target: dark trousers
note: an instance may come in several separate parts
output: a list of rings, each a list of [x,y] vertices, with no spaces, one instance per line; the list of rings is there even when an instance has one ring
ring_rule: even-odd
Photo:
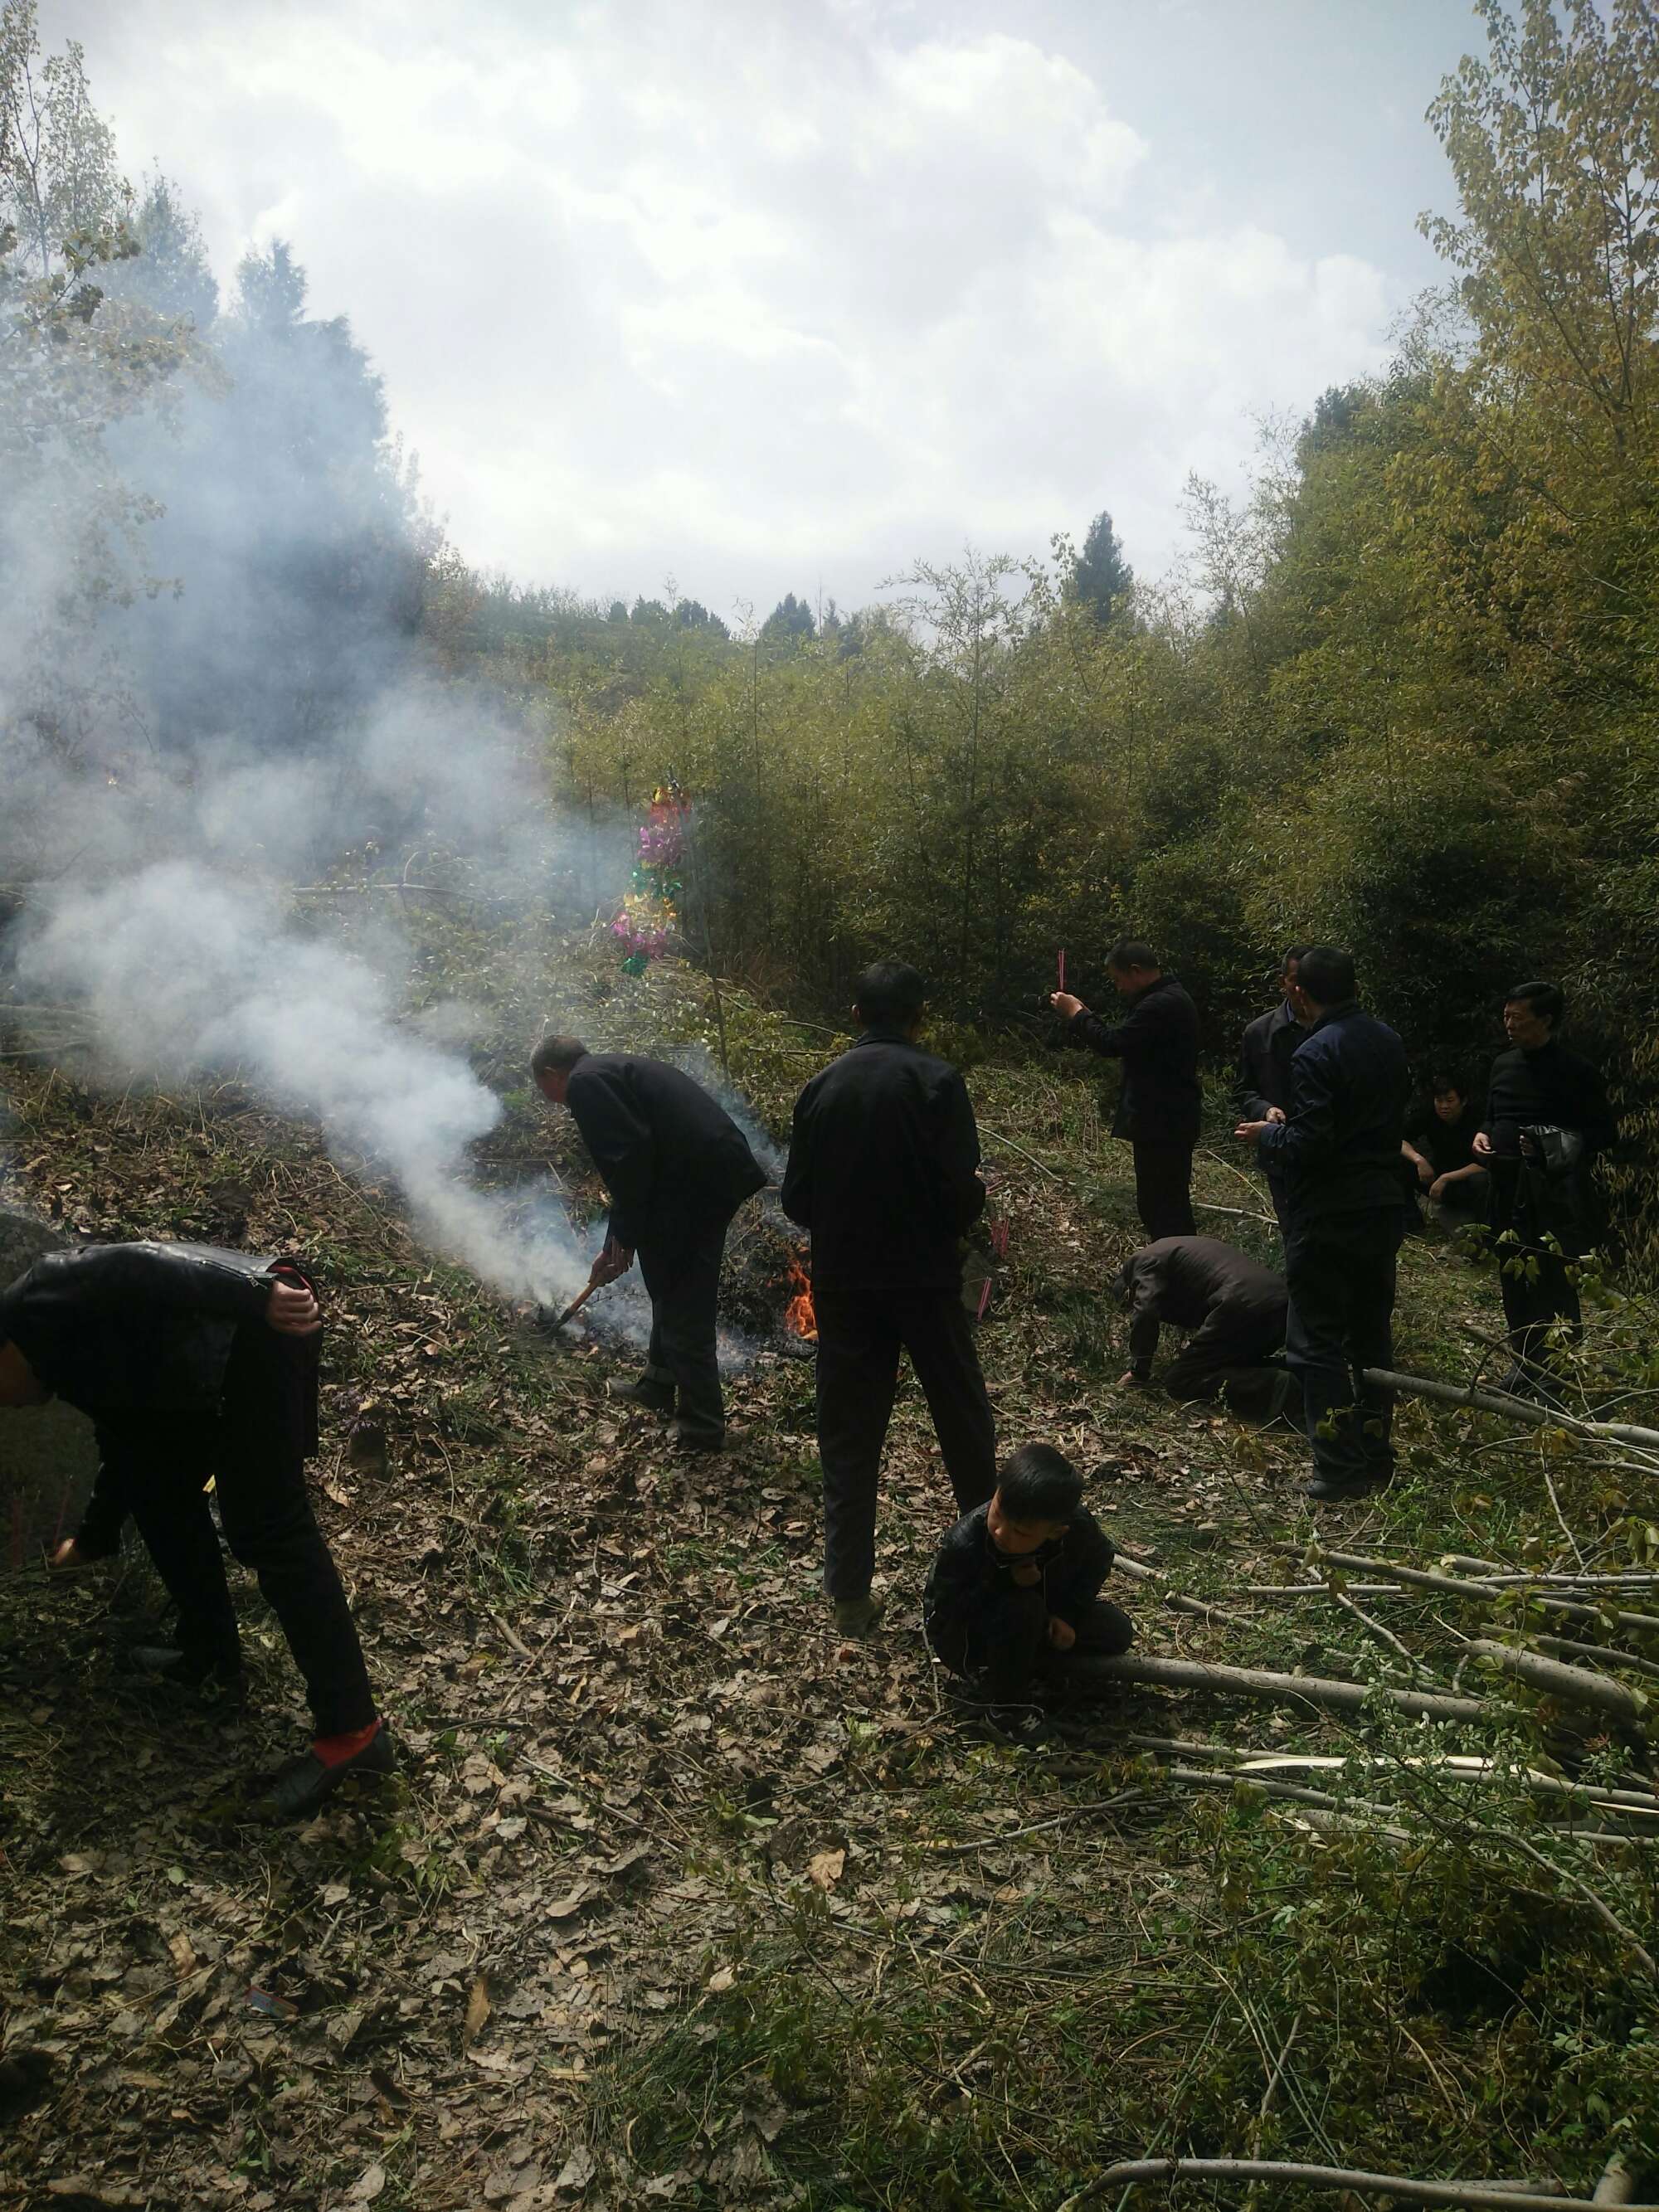
[[[1133,1634],[1132,1620],[1117,1607],[1098,1599],[1078,1628],[1075,1644],[1066,1652],[1059,1651],[1048,1641],[1048,1608],[1041,1587],[1010,1587],[988,1598],[970,1621],[931,1627],[928,1638],[943,1662],[958,1674],[975,1678],[989,1702],[999,1704],[1018,1702],[1029,1695],[1036,1676],[1064,1676],[1067,1662],[1075,1657],[1117,1656],[1129,1648]]]
[[[1132,1145],[1138,1213],[1149,1240],[1197,1233],[1190,1196],[1193,1146],[1136,1140]]]
[[[1307,1428],[1316,1474],[1329,1480],[1386,1479],[1395,1465],[1389,1437],[1394,1396],[1361,1380],[1364,1367],[1391,1368],[1396,1261],[1403,1218],[1396,1207],[1325,1218],[1293,1227],[1285,1248],[1289,1297],[1286,1342],[1287,1364],[1302,1389]]]
[[[639,1243],[636,1254],[652,1306],[653,1322],[645,1380],[675,1389],[679,1425],[684,1431],[718,1440],[724,1433],[724,1404],[718,1369],[716,1309],[725,1240],[732,1215],[728,1212],[673,1224]]]
[[[1255,1306],[1221,1304],[1214,1308],[1174,1359],[1164,1379],[1169,1395],[1179,1401],[1209,1400],[1224,1395],[1231,1409],[1247,1417],[1266,1413],[1283,1370],[1266,1364],[1285,1345],[1286,1316],[1281,1308],[1264,1312]]]
[[[1290,1186],[1287,1177],[1269,1169],[1265,1175],[1275,1218],[1282,1237],[1288,1236],[1290,1215]]]
[[[814,1299],[819,1334],[817,1358],[817,1431],[824,1493],[826,1593],[836,1600],[866,1594],[873,1572],[877,1499],[881,1455],[897,1384],[901,1352],[906,1352],[925,1395],[959,1516],[989,1500],[996,1486],[994,1422],[975,1347],[971,1325],[957,1291],[840,1288],[814,1282]]]
[[[1492,1174],[1491,1224],[1496,1237],[1512,1229],[1521,1240],[1518,1246],[1498,1241],[1494,1246],[1509,1341],[1518,1362],[1547,1375],[1551,1366],[1550,1329],[1564,1322],[1575,1339],[1582,1327],[1582,1308],[1577,1287],[1568,1273],[1571,1260],[1535,1243],[1528,1219],[1516,1205],[1522,1188],[1520,1163],[1500,1158]]]
[[[255,1322],[238,1328],[226,1371],[219,1412],[153,1412],[107,1416],[97,1424],[98,1442],[113,1493],[125,1500],[178,1613],[179,1645],[191,1662],[228,1672],[240,1667],[240,1638],[204,1485],[213,1476],[225,1539],[235,1557],[252,1571],[281,1626],[302,1676],[319,1735],[333,1735],[367,1726],[376,1716],[362,1655],[337,1569],[312,1510],[304,1480],[304,1457],[314,1446],[316,1340],[285,1337]]]

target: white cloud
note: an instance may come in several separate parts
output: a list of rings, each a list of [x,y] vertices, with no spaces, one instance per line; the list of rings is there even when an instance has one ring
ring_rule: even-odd
[[[1376,366],[1392,300],[1382,273],[1341,248],[1312,258],[1226,208],[1224,180],[1162,176],[1156,132],[1113,112],[1103,87],[1075,60],[1008,27],[956,36],[915,11],[805,0],[784,10],[751,0],[453,9],[431,0],[337,9],[155,1],[84,32],[94,85],[134,167],[153,154],[200,205],[222,269],[248,240],[286,234],[311,275],[316,310],[347,313],[385,373],[393,410],[463,550],[480,562],[594,591],[651,589],[668,568],[714,606],[817,583],[853,601],[912,553],[948,554],[969,537],[1031,550],[1109,504],[1143,564],[1165,558],[1188,468],[1232,472],[1250,443],[1250,417]]]

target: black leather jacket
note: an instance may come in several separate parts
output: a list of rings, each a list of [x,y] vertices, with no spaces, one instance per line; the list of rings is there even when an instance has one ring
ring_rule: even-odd
[[[232,1341],[240,1323],[263,1321],[271,1288],[272,1258],[196,1245],[137,1243],[94,1246],[46,1255],[0,1295],[0,1341],[14,1341],[46,1389],[93,1416],[119,1412],[211,1409],[218,1404]]]

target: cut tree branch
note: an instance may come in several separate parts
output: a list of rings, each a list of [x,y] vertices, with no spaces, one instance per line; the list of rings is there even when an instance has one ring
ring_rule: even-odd
[[[1104,2171],[1084,2190],[1066,2199],[1057,2212],[1073,2212],[1115,2186],[1145,2181],[1172,2184],[1183,2179],[1277,2181],[1333,2191],[1346,2190],[1362,2194],[1390,2195],[1406,2203],[1436,2205],[1507,2208],[1509,2212],[1595,2212],[1594,2201],[1502,2183],[1425,2181],[1351,2169],[1285,2161],[1170,2157],[1120,2161]],[[1659,2212],[1659,2205],[1632,2207],[1632,2212]]]

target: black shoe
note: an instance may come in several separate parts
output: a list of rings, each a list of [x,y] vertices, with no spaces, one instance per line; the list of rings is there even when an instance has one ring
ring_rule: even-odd
[[[1365,1497],[1388,1486],[1394,1479],[1394,1470],[1390,1468],[1376,1474],[1342,1477],[1316,1474],[1304,1487],[1304,1496],[1316,1502],[1334,1502]]]
[[[331,1765],[326,1765],[311,1750],[286,1763],[255,1806],[258,1817],[269,1821],[311,1819],[342,1784],[355,1776],[374,1783],[396,1771],[396,1758],[388,1729],[383,1723],[362,1751]]]
[[[674,1431],[674,1443],[678,1452],[689,1455],[714,1455],[724,1449],[726,1441],[724,1430],[712,1430],[690,1425],[682,1421],[677,1421]]]
[[[139,1687],[240,1698],[246,1692],[246,1678],[239,1659],[214,1662],[191,1656],[176,1647],[140,1646],[131,1648],[128,1655],[137,1672],[135,1680]]]
[[[613,1379],[606,1383],[606,1395],[609,1400],[647,1411],[661,1419],[672,1416],[675,1402],[675,1389],[672,1384],[661,1384],[642,1378],[624,1382]]]

